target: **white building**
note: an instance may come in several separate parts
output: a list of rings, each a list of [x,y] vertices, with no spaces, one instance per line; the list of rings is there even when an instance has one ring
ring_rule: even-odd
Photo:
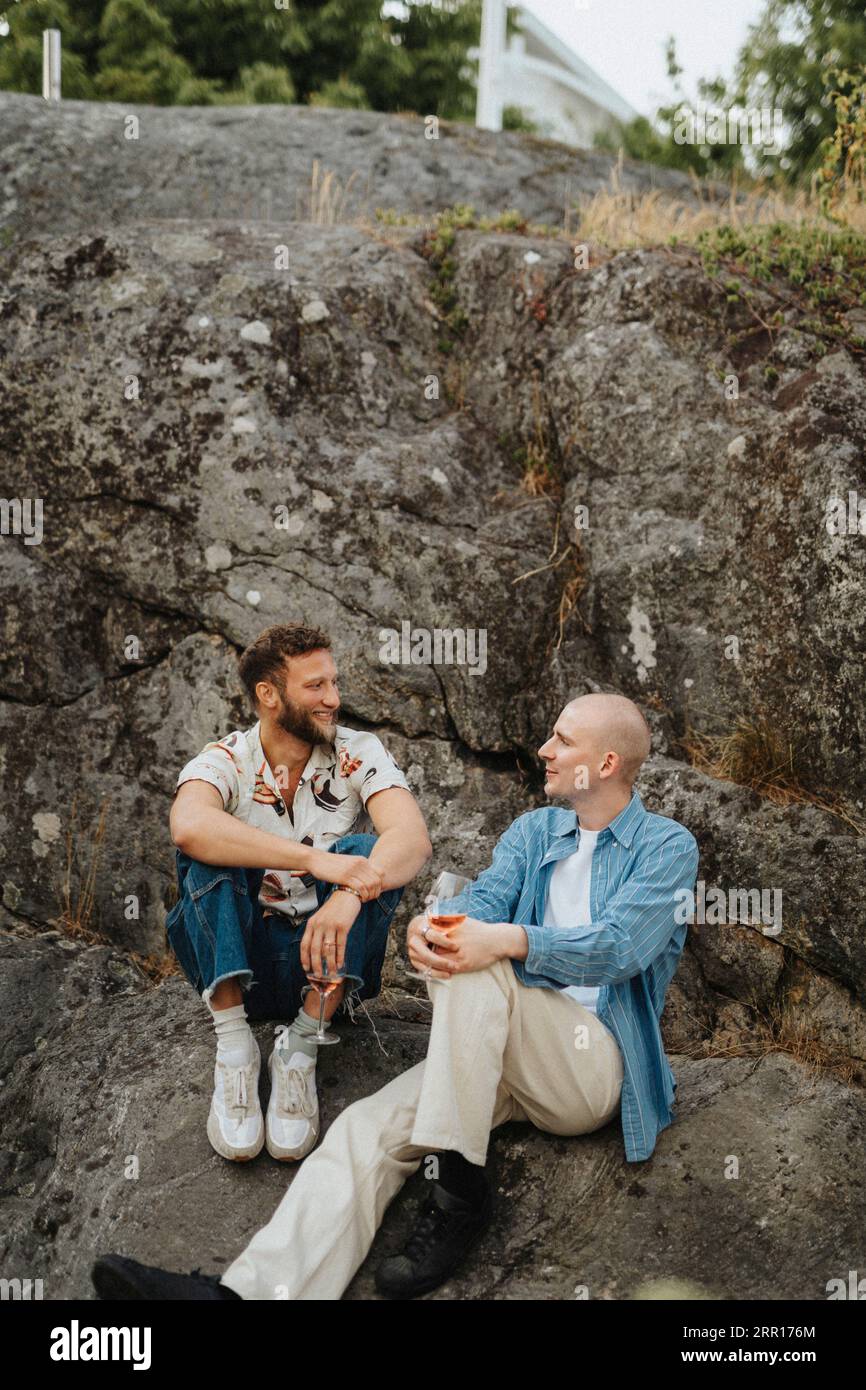
[[[541,134],[580,147],[591,147],[596,131],[613,128],[614,119],[627,122],[639,114],[601,78],[563,41],[527,9],[518,5],[512,7],[522,32],[510,37],[495,63],[496,76],[492,110],[509,105],[519,106],[525,115],[536,123]],[[491,120],[484,116],[478,122],[492,129],[500,128],[496,115]],[[470,50],[470,57],[479,57],[480,50]]]

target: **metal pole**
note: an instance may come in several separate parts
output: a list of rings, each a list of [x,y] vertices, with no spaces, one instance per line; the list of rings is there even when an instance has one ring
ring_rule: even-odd
[[[52,101],[59,101],[61,97],[61,32],[57,29],[43,30],[43,98]]]
[[[505,51],[507,0],[483,0],[476,114],[476,127],[497,131],[502,130],[502,110],[503,106],[501,74],[502,59]]]

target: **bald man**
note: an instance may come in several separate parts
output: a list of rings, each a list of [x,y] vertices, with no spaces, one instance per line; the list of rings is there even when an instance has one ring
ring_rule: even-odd
[[[409,923],[406,948],[415,967],[427,972],[433,1013],[426,1060],[341,1113],[298,1173],[274,1215],[221,1277],[171,1274],[134,1263],[131,1298],[338,1300],[366,1256],[387,1205],[423,1161],[429,1189],[416,1224],[400,1253],[382,1261],[376,1273],[377,1289],[388,1298],[410,1298],[432,1290],[448,1278],[491,1222],[493,1201],[484,1172],[491,1130],[507,1121],[524,1121],[557,1136],[593,1133],[620,1116],[626,1162],[648,1160],[660,1131],[671,1125],[676,1082],[664,1052],[658,1024],[688,928],[678,920],[679,893],[694,889],[699,853],[693,836],[677,821],[646,811],[633,783],[650,750],[650,732],[638,706],[619,694],[594,694],[575,699],[564,708],[539,753],[545,765],[545,795],[566,804],[531,810],[512,823],[495,846],[492,862],[459,897],[438,905],[441,913],[466,914],[446,936],[421,916]]]

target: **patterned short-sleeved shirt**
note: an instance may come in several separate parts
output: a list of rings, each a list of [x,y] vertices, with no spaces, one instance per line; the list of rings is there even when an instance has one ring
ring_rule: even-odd
[[[192,780],[203,780],[215,786],[221,793],[225,810],[247,824],[323,850],[346,834],[362,828],[367,800],[376,792],[396,786],[409,790],[405,776],[376,735],[337,725],[334,744],[315,744],[298,785],[291,810],[286,809],[277,780],[264,754],[260,738],[260,722],[248,729],[234,731],[219,741],[211,742],[181,770],[176,786]],[[288,870],[267,869],[259,898],[263,907],[295,918],[315,911],[317,904],[313,875],[293,878]]]

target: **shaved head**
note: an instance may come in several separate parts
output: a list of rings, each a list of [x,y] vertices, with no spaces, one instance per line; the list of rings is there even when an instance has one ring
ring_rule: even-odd
[[[622,760],[621,779],[630,787],[651,750],[651,734],[643,714],[633,701],[619,694],[598,693],[577,697],[565,706],[561,717],[570,724],[574,722],[591,737],[600,758],[610,751],[617,753]]]

